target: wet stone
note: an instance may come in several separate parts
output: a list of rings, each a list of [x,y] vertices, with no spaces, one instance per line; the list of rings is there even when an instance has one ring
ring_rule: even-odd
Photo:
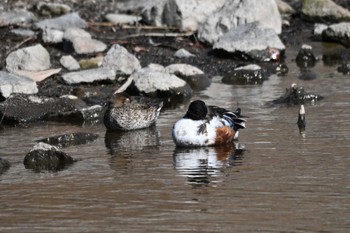
[[[76,107],[73,101],[66,98],[52,98],[42,97],[34,95],[18,94],[14,94],[7,98],[4,102],[0,103],[0,113],[3,117],[3,123],[22,123],[31,122],[43,119],[50,114],[56,114],[67,111],[72,111],[76,109]]]
[[[0,157],[0,175],[9,169],[10,167],[11,166],[9,161]]]
[[[0,71],[0,96],[7,98],[13,93],[15,93],[34,94],[38,92],[38,90],[36,82],[26,77],[14,75],[15,74],[8,73],[4,71]]]
[[[37,143],[32,149],[25,157],[23,162],[26,169],[31,169],[37,172],[48,171],[58,171],[63,169],[77,161],[70,156],[66,153],[61,151],[56,147],[42,142]]]
[[[50,120],[64,121],[81,125],[86,124],[91,125],[102,122],[104,113],[104,108],[100,105],[95,105],[89,107],[77,109],[73,111],[68,111],[59,113],[49,117]]]
[[[262,84],[268,78],[267,76],[261,67],[257,65],[246,65],[248,66],[239,67],[230,73],[225,75],[222,79],[222,82],[228,84],[246,85],[247,84],[251,85],[258,84]]]
[[[314,104],[318,101],[323,99],[325,97],[305,91],[304,87],[300,87],[295,84],[292,84],[290,88],[286,89],[286,93],[282,96],[272,101],[272,104],[284,104],[291,105],[310,104]]]
[[[37,142],[41,142],[49,144],[54,146],[61,147],[65,147],[79,145],[94,141],[98,138],[98,135],[93,133],[77,132],[75,133],[65,134],[51,137],[45,138],[38,140],[37,141]]]
[[[343,64],[337,68],[337,70],[338,72],[343,74],[345,75],[349,75],[350,73],[350,63],[345,63]]]
[[[310,67],[314,67],[316,63],[316,58],[313,53],[312,51],[312,47],[308,45],[304,44],[299,51],[296,58],[296,62],[299,67],[304,68]]]

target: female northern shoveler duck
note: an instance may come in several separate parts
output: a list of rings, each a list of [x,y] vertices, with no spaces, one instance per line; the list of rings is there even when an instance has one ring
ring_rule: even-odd
[[[107,109],[104,116],[104,123],[108,131],[121,130],[133,130],[137,129],[146,128],[150,126],[155,123],[158,118],[161,109],[163,105],[163,102],[158,100],[140,96],[130,96],[123,92],[121,93],[115,93],[112,97],[108,103]]]
[[[221,145],[234,142],[232,141],[238,138],[239,130],[241,128],[245,128],[245,119],[240,118],[240,107],[234,112],[215,106],[207,106],[202,100],[196,100],[191,103],[184,117],[175,123],[172,132],[173,140],[177,146],[208,146]]]

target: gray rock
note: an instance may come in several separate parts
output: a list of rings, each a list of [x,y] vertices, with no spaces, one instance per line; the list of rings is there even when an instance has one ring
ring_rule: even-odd
[[[42,39],[44,43],[53,44],[55,44],[63,42],[63,38],[64,32],[60,30],[48,28],[44,28],[42,32]]]
[[[27,29],[12,29],[10,32],[15,35],[17,36],[26,37],[31,37],[35,36],[36,33],[34,31]]]
[[[38,90],[36,82],[26,77],[18,76],[4,71],[0,71],[0,93],[4,98],[8,98],[12,93],[34,94],[38,92]]]
[[[302,10],[301,8],[302,16],[306,19],[315,22],[319,22],[328,23],[333,22],[350,21],[350,11],[338,5],[331,0],[303,0],[302,3]]]
[[[279,12],[280,12],[280,14],[284,15],[288,15],[296,13],[295,12],[295,11],[289,4],[282,0],[275,0],[277,4]]]
[[[128,75],[141,68],[140,62],[139,61],[134,55],[130,53],[123,47],[117,44],[114,44],[109,50],[103,60],[102,67],[113,69],[117,74]]]
[[[66,43],[64,45],[64,49],[69,52],[70,52],[71,48],[78,54],[86,54],[100,52],[104,51],[107,47],[106,44],[100,41],[91,38],[91,34],[82,29],[78,28],[67,28],[64,33],[63,38]]]
[[[80,66],[76,59],[70,55],[66,55],[68,56],[62,56],[60,60],[61,65],[67,69],[71,71],[80,69]]]
[[[313,37],[316,39],[322,39],[322,35],[323,31],[327,29],[329,27],[325,24],[318,23],[314,24],[313,35]]]
[[[35,16],[30,12],[26,10],[22,10],[19,9],[15,10],[7,12],[0,12],[0,26],[3,27],[3,26],[16,25],[25,24],[23,25],[29,24],[36,20]]]
[[[32,46],[23,48],[10,53],[7,57],[6,60],[6,68],[9,72],[14,73],[18,70],[39,71],[45,70],[50,68],[51,65],[50,60],[50,56],[48,52],[41,44],[39,44]]]
[[[350,23],[348,22],[344,22],[340,23],[329,25],[327,29],[323,30],[322,35],[322,39],[324,40],[328,40],[340,42],[342,44],[346,47],[350,47]]]
[[[100,105],[96,105],[88,107],[77,109],[73,111],[69,111],[60,113],[52,118],[53,120],[57,118],[61,121],[66,121],[71,123],[73,122],[77,124],[83,125],[84,124],[95,124],[101,122],[102,122],[105,109]]]
[[[0,159],[0,175],[4,173],[5,171],[9,169],[11,165],[9,161],[5,159],[1,158]]]
[[[91,83],[96,81],[107,80],[114,80],[116,76],[116,75],[115,71],[108,68],[95,68],[97,69],[92,69],[74,72],[70,72],[63,75],[62,77],[65,83],[70,84],[87,83]]]
[[[203,71],[194,66],[187,64],[172,64],[164,68],[169,74],[174,74],[188,83],[193,90],[202,90],[208,87],[211,83],[211,79],[206,75],[205,75]]]
[[[33,95],[23,94],[13,94],[4,101],[5,102],[0,103],[0,112],[4,117],[4,123],[21,123],[32,122],[40,120],[45,118],[51,114],[53,115],[61,112],[72,111],[77,109],[74,101],[68,99],[62,98],[50,98],[37,96]]]
[[[57,147],[41,142],[37,143],[25,157],[23,162],[26,169],[31,169],[37,172],[46,171],[58,171],[64,169],[68,165],[72,164],[77,161],[70,156],[66,152],[60,151]]]
[[[246,54],[250,57],[256,60],[262,61],[270,59],[270,48],[284,51],[285,47],[274,30],[262,27],[259,22],[252,22],[254,23],[245,24],[232,29],[219,38],[214,44],[213,47],[215,49],[222,49],[228,52],[233,53],[237,52]]]
[[[239,67],[235,69],[231,72],[227,74],[222,78],[222,82],[228,84],[243,85],[250,84],[248,85],[262,84],[268,78],[259,65],[251,64],[245,66]]]
[[[185,49],[182,48],[178,50],[174,53],[174,56],[180,58],[185,58],[194,57],[196,56]]]
[[[227,0],[218,0],[214,1],[210,0],[168,0],[164,7],[163,16],[163,23],[168,26],[176,27],[183,31],[193,31],[191,32],[197,31],[199,27],[207,18],[209,16],[222,7]]]
[[[133,15],[121,14],[113,13],[109,13],[111,14],[107,14],[105,17],[108,21],[113,23],[116,24],[126,24],[133,25],[139,22],[142,18],[143,17]]]
[[[62,148],[63,147],[68,147],[74,145],[79,145],[94,141],[98,138],[98,135],[93,133],[78,132],[74,133],[66,134],[45,138],[37,140],[37,142],[41,142],[55,146]]]
[[[219,10],[209,16],[202,26],[199,27],[198,34],[198,38],[202,41],[212,44],[219,38],[226,33],[232,29],[238,26],[257,21],[261,23],[262,27],[267,28],[274,30],[276,34],[280,34],[282,25],[281,16],[278,10],[275,0],[266,0],[262,1],[250,0],[234,0],[232,1],[226,1],[224,6]]]
[[[148,24],[156,26],[162,26],[163,24],[162,20],[163,16],[164,6],[168,0],[142,0],[144,1],[136,0],[130,0],[128,1],[120,1],[116,2],[116,7],[119,11],[120,12],[126,12],[130,13],[130,12],[136,15],[142,15],[142,19]]]
[[[55,29],[63,31],[68,28],[87,28],[88,26],[87,22],[80,17],[77,13],[70,13],[54,18],[50,19],[46,19],[35,23],[35,26],[43,30],[47,28]]]
[[[49,16],[53,15],[56,16],[66,14],[70,12],[71,12],[71,8],[68,5],[60,3],[50,3],[42,1],[41,1],[37,3],[36,7],[40,15]]]
[[[167,96],[171,96],[188,97],[192,95],[192,90],[186,82],[175,75],[168,73],[163,67],[162,71],[158,66],[156,70],[149,67],[145,67],[135,72],[130,76],[133,80],[136,88],[141,92],[151,97],[159,97],[158,94],[163,94]]]

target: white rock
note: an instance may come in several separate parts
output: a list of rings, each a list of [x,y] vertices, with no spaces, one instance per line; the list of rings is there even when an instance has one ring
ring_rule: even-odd
[[[204,72],[198,68],[194,66],[187,64],[172,64],[166,67],[165,68],[166,71],[172,74],[179,74],[182,76],[190,76],[204,74]]]
[[[147,93],[153,93],[157,91],[167,91],[178,88],[182,88],[188,84],[183,80],[172,74],[169,74],[165,69],[162,71],[158,70],[151,69],[153,68],[146,67],[133,73],[130,77],[134,80],[135,85],[138,89],[139,91]]]
[[[285,47],[274,30],[261,27],[258,22],[254,22],[256,23],[245,24],[231,30],[219,38],[217,42],[215,42],[213,48],[216,49],[223,49],[229,52],[234,52],[238,51],[242,52],[261,51],[270,48],[284,50]]]
[[[107,14],[105,17],[108,21],[113,23],[116,24],[128,24],[132,25],[138,22],[143,18],[139,16],[138,16],[123,14],[109,13],[111,14]]]
[[[229,30],[238,26],[257,21],[259,21],[263,27],[272,29],[276,32],[274,33],[281,34],[282,23],[281,16],[278,10],[275,0],[266,0],[262,1],[252,0],[242,0],[240,1],[226,1],[224,6],[219,10],[209,16],[202,26],[199,27],[198,34],[198,38],[202,41],[207,42],[213,44],[219,38],[224,34],[228,32]]]
[[[0,71],[0,92],[2,96],[6,98],[10,96],[13,93],[15,93],[34,94],[38,92],[38,90],[36,82],[28,78],[16,75],[2,71]]]
[[[64,33],[63,31],[54,29],[46,28],[45,28],[42,33],[42,39],[44,43],[61,43],[63,41],[63,37]]]
[[[26,10],[15,10],[11,11],[5,12],[0,12],[0,26],[16,25],[23,24],[28,24],[35,20],[36,19],[34,15],[30,12]]]
[[[50,68],[51,65],[50,60],[50,56],[48,52],[40,43],[36,45],[17,50],[9,54],[7,58],[6,59],[6,68],[9,72],[13,73],[18,70],[39,71],[45,70]]]
[[[62,56],[60,60],[61,65],[67,69],[70,70],[76,70],[80,69],[80,66],[76,59],[75,59],[70,55],[66,55],[68,56]]]
[[[139,60],[132,54],[127,51],[124,47],[117,44],[114,44],[109,50],[103,60],[102,67],[112,69],[118,74],[124,74],[129,75],[135,71],[136,70],[140,69],[141,67]]]
[[[104,51],[107,47],[108,46],[104,43],[100,41],[91,38],[91,34],[86,31],[82,29],[78,28],[69,28],[65,30],[63,37],[63,39],[71,42],[73,46],[74,50],[77,54],[86,54],[100,52]]]
[[[54,18],[50,19],[46,19],[36,23],[35,26],[43,30],[47,28],[57,29],[63,31],[68,28],[87,28],[88,26],[87,22],[80,17],[77,13],[70,13]]]
[[[185,49],[182,48],[178,50],[174,53],[174,56],[180,58],[185,58],[194,57],[196,56]]]
[[[87,83],[91,83],[96,81],[107,80],[114,80],[116,75],[116,74],[113,70],[106,68],[99,68],[95,69],[92,69],[74,72],[67,73],[62,76],[63,80],[68,84]]]

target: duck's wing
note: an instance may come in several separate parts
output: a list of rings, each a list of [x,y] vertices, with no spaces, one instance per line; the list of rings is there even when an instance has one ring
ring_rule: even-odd
[[[142,109],[146,109],[153,108],[159,110],[162,108],[163,104],[164,103],[160,100],[142,96],[132,96],[130,104],[131,105],[135,108]]]
[[[237,130],[241,128],[245,128],[245,124],[246,120],[242,118],[241,117],[241,109],[239,108],[237,108],[235,112],[230,111],[224,108],[219,107],[215,106],[208,106],[208,112],[207,119],[215,117],[221,118],[225,125],[232,127],[235,130]]]

